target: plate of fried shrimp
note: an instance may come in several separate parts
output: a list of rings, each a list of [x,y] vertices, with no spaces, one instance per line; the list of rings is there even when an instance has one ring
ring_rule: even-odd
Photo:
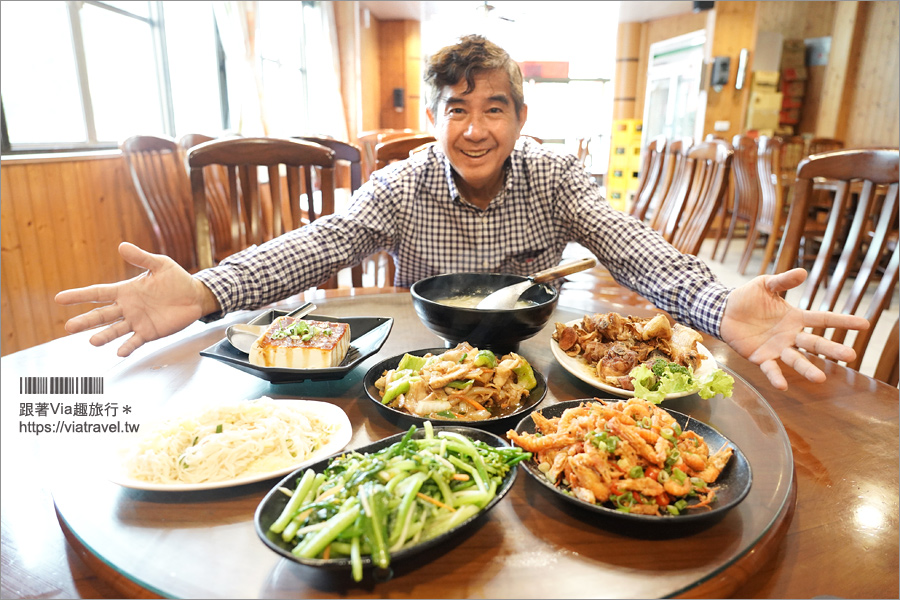
[[[713,428],[682,413],[663,409],[651,402],[641,399],[605,399],[595,398],[562,402],[532,413],[520,421],[516,429],[508,432],[507,437],[512,443],[533,454],[532,460],[521,463],[526,472],[544,487],[565,501],[602,516],[635,523],[697,525],[716,520],[740,503],[749,493],[752,483],[752,471],[746,458],[737,446]]]

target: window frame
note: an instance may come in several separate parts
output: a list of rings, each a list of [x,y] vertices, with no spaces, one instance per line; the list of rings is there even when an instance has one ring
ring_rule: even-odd
[[[4,155],[43,154],[100,151],[106,151],[119,148],[117,142],[98,141],[94,119],[93,104],[88,81],[88,68],[83,37],[80,7],[86,4],[143,22],[150,27],[156,73],[156,87],[160,95],[163,134],[175,137],[175,122],[173,94],[168,61],[165,21],[165,8],[162,0],[147,0],[149,18],[103,2],[92,0],[65,0],[72,39],[81,106],[81,111],[85,126],[87,140],[83,142],[49,143],[12,143],[9,137],[5,109],[0,95],[0,153]],[[218,29],[213,19],[218,76],[220,105],[222,112],[222,130],[228,130],[230,121],[224,53]]]

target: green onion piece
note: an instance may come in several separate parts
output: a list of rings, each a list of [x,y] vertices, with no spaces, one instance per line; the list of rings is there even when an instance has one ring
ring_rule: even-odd
[[[447,384],[447,388],[448,387],[455,389],[460,389],[460,390],[468,388],[474,384],[474,379],[469,379],[467,380],[461,380],[453,381]]]
[[[222,433],[223,431],[223,424],[218,424],[216,428],[215,433]]]
[[[680,510],[674,505],[670,504],[666,506],[666,508],[669,513],[674,516],[678,516],[680,514]]]
[[[640,478],[644,476],[644,472],[642,466],[633,466],[628,472],[628,477],[635,479]]]
[[[679,468],[675,467],[672,471],[671,477],[677,481],[677,482],[682,483],[687,479],[687,475]]]
[[[474,364],[479,367],[484,366],[491,368],[495,368],[497,364],[497,360],[495,354],[489,350],[480,350],[476,356],[474,360]]]

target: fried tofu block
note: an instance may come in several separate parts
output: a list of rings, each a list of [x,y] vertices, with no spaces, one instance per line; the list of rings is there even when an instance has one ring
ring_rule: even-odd
[[[327,368],[340,365],[349,350],[350,340],[350,324],[307,320],[283,316],[276,319],[252,345],[249,357],[251,363],[258,366],[308,369]]]

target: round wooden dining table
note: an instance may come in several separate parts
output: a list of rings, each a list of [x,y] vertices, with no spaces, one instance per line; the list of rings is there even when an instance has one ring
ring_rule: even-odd
[[[262,543],[254,527],[254,511],[280,478],[237,486],[191,492],[132,489],[109,480],[109,460],[124,433],[100,424],[142,423],[161,414],[178,415],[196,406],[263,397],[328,402],[344,410],[352,425],[351,450],[401,432],[408,428],[366,397],[362,382],[369,368],[384,359],[411,350],[444,345],[418,320],[408,290],[387,289],[311,291],[304,296],[317,304],[314,316],[393,318],[392,329],[383,346],[340,379],[276,384],[200,353],[223,340],[227,325],[246,322],[265,311],[242,311],[210,324],[197,323],[176,335],[147,345],[125,360],[114,356],[114,347],[92,348],[82,333],[3,357],[3,551],[42,543],[33,538],[35,512],[15,502],[12,488],[47,490],[71,551],[90,566],[103,588],[125,597],[260,598],[399,597],[403,598],[748,597],[898,597],[898,389],[814,356],[829,377],[827,383],[815,384],[788,372],[789,390],[771,388],[759,369],[708,335],[703,343],[735,381],[733,396],[703,400],[697,394],[664,401],[663,407],[687,414],[719,431],[743,452],[752,470],[752,485],[745,499],[719,519],[692,529],[643,528],[565,503],[520,470],[512,489],[490,512],[443,543],[394,565],[389,577],[370,571],[356,584],[348,572],[304,566],[281,557]],[[554,324],[599,312],[647,315],[647,309],[599,300],[579,291],[565,292],[545,329],[518,348],[547,381],[547,393],[538,410],[562,401],[611,396],[574,376],[553,357],[550,344]],[[34,387],[36,380],[53,377],[91,378],[65,394]],[[90,431],[44,430],[58,421],[91,424]],[[502,437],[516,423],[487,428]],[[276,307],[291,309],[305,298],[297,297]]]

